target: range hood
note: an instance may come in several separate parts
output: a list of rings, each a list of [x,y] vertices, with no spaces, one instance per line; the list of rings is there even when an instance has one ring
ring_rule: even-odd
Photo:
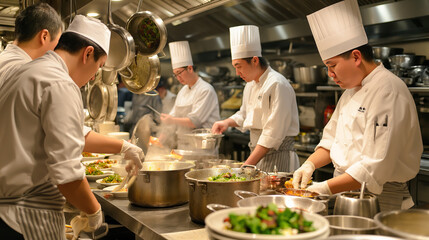
[[[307,20],[306,15],[337,2],[341,0],[143,0],[142,9],[150,11],[161,17],[166,24],[168,33],[168,41],[188,40],[195,55],[213,51],[218,58],[229,54],[229,27],[247,24],[252,24],[260,27],[261,40],[264,51],[279,54],[297,54],[315,51],[315,46]],[[363,22],[371,44],[376,45],[387,43],[429,39],[429,0],[358,0],[361,11]],[[137,10],[138,0],[113,1],[112,5],[114,22],[124,27],[128,18]],[[18,6],[22,0],[3,0],[0,4],[0,37],[13,29],[13,18],[17,15],[10,12],[6,14],[9,8]],[[76,0],[78,13],[85,14],[91,11],[99,11],[101,21],[106,22],[107,8],[107,0]],[[55,5],[67,23],[68,21],[70,1],[49,0],[50,5]]]

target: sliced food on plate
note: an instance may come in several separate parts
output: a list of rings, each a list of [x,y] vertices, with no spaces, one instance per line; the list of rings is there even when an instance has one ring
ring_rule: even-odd
[[[114,165],[118,163],[118,161],[117,160],[107,159],[98,159],[100,160],[96,160],[84,162],[82,163],[87,167],[94,167],[102,170],[105,169],[109,169]]]
[[[121,183],[123,180],[123,179],[120,175],[116,174],[115,174],[108,176],[101,179],[96,180],[96,182],[102,185],[107,186],[117,185]]]

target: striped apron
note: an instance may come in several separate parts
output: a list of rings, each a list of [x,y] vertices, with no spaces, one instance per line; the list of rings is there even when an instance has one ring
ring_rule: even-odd
[[[379,194],[376,195],[378,199],[380,207],[380,211],[387,211],[396,210],[407,209],[411,208],[414,204],[407,185],[406,183],[394,182],[386,182],[383,186],[383,191]],[[335,170],[334,177],[335,177],[341,174],[339,171]]]
[[[15,205],[15,218],[25,239],[38,240],[52,240],[65,239],[65,221],[63,211],[63,207],[65,202],[64,198],[56,186],[49,182],[34,187],[20,197],[2,198],[0,200],[0,204]]]
[[[256,167],[262,170],[262,171],[271,172],[273,171],[275,165],[279,172],[293,172],[299,168],[299,159],[295,151],[294,146],[294,137],[286,136],[282,143],[277,150],[272,149],[257,163]],[[263,130],[255,129],[250,129],[250,137],[249,148],[253,151],[260,136]]]

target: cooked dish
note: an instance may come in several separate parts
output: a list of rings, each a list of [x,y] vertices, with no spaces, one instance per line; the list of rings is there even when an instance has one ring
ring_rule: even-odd
[[[284,186],[287,188],[293,188],[293,183],[292,185],[293,179],[294,178],[290,178],[289,180],[284,183]],[[312,180],[310,179],[307,184],[307,185],[311,185],[312,184]]]
[[[121,176],[117,174],[112,174],[114,175],[111,175],[102,179],[101,182],[104,183],[120,183],[122,182],[122,178]]]
[[[284,209],[278,209],[275,203],[271,203],[266,207],[261,206],[257,208],[255,215],[246,214],[240,215],[230,213],[228,218],[224,219],[225,226],[229,230],[246,233],[279,235],[295,235],[299,233],[311,232],[317,230],[312,226],[314,222],[305,220],[302,214],[295,212],[288,208]]]
[[[103,160],[98,160],[94,162],[92,162],[88,164],[85,165],[88,167],[94,167],[100,169],[104,169],[113,167],[112,166],[112,165],[117,163],[117,160],[112,160],[107,159]]]
[[[210,177],[208,179],[209,181],[220,182],[240,181],[244,181],[248,180],[244,177],[239,177],[232,173],[228,172],[227,173],[223,173],[216,176]]]
[[[85,157],[95,157],[92,153],[86,152],[82,152],[82,156]]]
[[[104,173],[102,171],[95,167],[91,166],[87,166],[85,172],[86,175],[103,175]]]
[[[279,189],[278,191],[284,194],[294,196],[306,197],[313,198],[319,195],[318,193],[309,191],[304,189],[300,189],[286,188],[281,188],[283,189]]]
[[[139,30],[141,40],[143,41],[147,49],[154,50],[159,46],[160,42],[160,35],[158,27],[155,23],[151,18],[144,18],[138,27],[138,32]]]

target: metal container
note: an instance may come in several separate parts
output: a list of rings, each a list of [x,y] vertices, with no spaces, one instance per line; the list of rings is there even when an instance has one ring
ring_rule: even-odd
[[[387,60],[390,56],[394,55],[401,54],[403,53],[403,49],[401,48],[380,47],[376,47],[378,46],[372,48],[373,50],[373,54],[375,59]]]
[[[400,69],[398,68],[406,69],[410,67],[413,63],[415,55],[407,54],[402,54],[398,55],[390,56],[389,59],[390,64],[393,69]]]
[[[304,84],[322,84],[327,82],[327,76],[326,71],[323,66],[313,65],[314,66],[306,67],[294,67],[293,71],[295,80],[297,83]]]
[[[380,210],[378,199],[376,195],[368,193],[365,193],[362,199],[359,198],[360,192],[346,192],[348,193],[343,193],[337,196],[336,199],[334,209],[333,211],[334,215],[349,215],[360,216],[364,217],[373,218]]]
[[[218,148],[222,139],[224,135],[220,134],[215,134],[211,133],[211,129],[195,129],[189,134],[184,134],[184,137],[188,139],[193,149],[214,149]]]
[[[207,215],[211,213],[211,212],[206,206],[211,203],[216,203],[235,207],[240,198],[233,193],[237,190],[242,190],[259,193],[260,185],[260,180],[263,175],[255,170],[247,172],[247,169],[235,168],[228,169],[222,168],[210,168],[208,169],[201,169],[189,172],[185,174],[186,180],[188,181],[189,191],[189,204],[190,216],[193,221],[202,223]],[[245,176],[248,180],[244,181],[230,182],[215,182],[207,180],[209,177],[216,176],[225,172],[229,172]],[[254,173],[256,176],[252,177]]]
[[[410,210],[405,210],[385,211],[378,214],[374,217],[375,222],[379,227],[379,233],[385,235],[394,236],[399,237],[405,239],[429,239],[429,230],[428,226],[429,220],[429,210],[417,209],[408,209]]]
[[[369,218],[357,216],[343,215],[331,215],[324,217],[329,221],[330,227],[330,235],[351,234],[375,234],[378,228],[374,220]]]
[[[128,191],[128,197],[130,202],[139,206],[160,207],[174,206],[188,202],[188,187],[185,178],[185,174],[196,165],[191,163],[170,161],[158,161],[156,162],[144,162],[142,170],[140,170],[134,183],[130,187]]]

